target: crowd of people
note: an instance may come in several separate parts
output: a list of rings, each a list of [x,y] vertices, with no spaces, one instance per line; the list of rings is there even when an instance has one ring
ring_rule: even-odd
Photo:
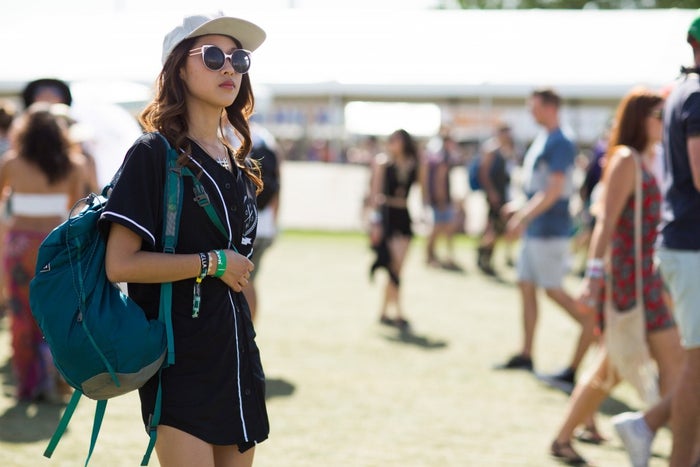
[[[596,425],[596,411],[616,384],[626,379],[649,406],[643,412],[621,414],[612,420],[634,466],[647,466],[656,431],[668,425],[673,433],[672,467],[700,464],[700,288],[694,283],[700,274],[700,16],[691,25],[687,37],[696,61],[666,95],[644,88],[634,88],[621,100],[607,138],[591,158],[583,187],[574,186],[577,146],[561,125],[562,98],[553,88],[536,89],[529,98],[530,113],[541,129],[521,160],[522,202],[512,200],[512,167],[520,161],[509,124],[500,124],[467,171],[472,189],[482,191],[487,204],[485,227],[476,247],[476,267],[487,276],[498,275],[493,252],[501,244],[515,267],[522,314],[522,340],[515,353],[495,369],[534,371],[539,289],[580,325],[580,335],[563,370],[540,379],[573,392],[549,450],[552,456],[571,465],[586,465],[573,441],[606,442]],[[253,281],[263,254],[276,240],[281,168],[272,139],[248,121],[254,100],[248,75],[249,55],[266,37],[257,26],[231,18],[189,17],[166,37],[156,95],[140,117],[146,134],[133,145],[102,220],[109,231],[106,266],[111,281],[129,283],[129,292],[151,317],[158,283],[173,280],[181,297],[201,292],[189,282],[204,283],[203,312],[213,317],[193,322],[191,300],[178,300],[174,312],[177,330],[197,326],[197,335],[178,332],[175,339],[185,351],[184,362],[163,372],[166,398],[156,451],[163,465],[174,465],[183,460],[232,459],[235,465],[252,465],[254,445],[268,436],[261,363],[253,332],[259,294]],[[54,366],[49,350],[31,313],[28,296],[40,242],[69,215],[76,202],[97,189],[94,159],[71,137],[70,88],[59,80],[43,79],[29,83],[23,94],[25,109],[21,114],[8,102],[0,103],[0,234],[8,240],[1,242],[0,299],[10,316],[12,363],[17,400],[63,402],[71,391]],[[413,187],[420,187],[423,202],[433,216],[426,242],[426,266],[464,272],[456,257],[454,238],[463,220],[452,193],[450,170],[460,146],[445,130],[424,151],[410,133],[400,129],[389,135],[385,150],[373,158],[367,204],[370,211],[369,237],[376,257],[370,271],[385,270],[388,277],[379,309],[379,324],[410,333],[411,327],[401,296],[402,272],[414,233],[408,198]],[[186,208],[178,255],[160,254],[159,199],[162,192],[161,151],[155,130],[181,150],[180,164],[196,167],[212,193],[218,192],[229,226],[227,241],[214,229],[199,229],[209,222],[202,209]],[[581,290],[576,296],[564,288],[564,278],[570,273],[573,223],[569,202],[581,195],[587,254]],[[140,390],[144,423],[148,426],[157,386],[153,380]],[[601,350],[584,376],[580,370],[589,348],[597,343]],[[200,365],[215,356],[198,350],[216,347],[218,367]],[[520,254],[513,260],[509,249],[518,241]],[[198,404],[189,404],[192,388],[197,387]],[[241,379],[246,385],[245,397],[240,394]]]
[[[662,94],[643,87],[634,88],[621,101],[604,142],[596,146],[587,166],[584,183],[578,190],[572,177],[577,163],[577,146],[561,127],[560,114],[562,99],[553,89],[536,89],[529,98],[530,112],[541,129],[524,156],[522,166],[523,203],[510,202],[508,163],[517,160],[509,126],[501,124],[468,170],[470,187],[484,192],[489,212],[477,251],[477,267],[488,276],[497,274],[491,259],[498,240],[507,246],[519,239],[521,250],[516,262],[517,282],[522,305],[523,341],[519,351],[496,369],[534,371],[534,346],[538,315],[538,288],[580,325],[581,331],[567,366],[557,374],[537,376],[546,382],[573,392],[564,419],[550,446],[550,455],[570,465],[588,465],[573,445],[574,438],[599,445],[606,440],[596,428],[595,412],[615,385],[623,379],[631,383],[648,406],[644,412],[619,414],[612,421],[634,467],[648,465],[655,433],[666,425],[673,431],[673,446],[670,463],[674,467],[700,465],[700,290],[695,283],[700,271],[700,16],[688,29],[687,40],[694,54],[695,66],[685,69],[673,89]],[[412,230],[406,201],[411,184],[421,183],[424,203],[433,211],[433,230],[427,240],[427,263],[455,267],[451,238],[455,228],[449,181],[449,155],[453,142],[445,134],[438,149],[416,157],[415,141],[402,129],[390,137],[386,152],[379,156],[374,166],[370,199],[371,242],[378,256],[373,268],[385,267],[390,277],[380,314],[380,323],[406,330],[409,325],[399,299],[401,272]],[[575,296],[565,290],[563,280],[570,271],[574,226],[569,201],[580,194],[584,213],[579,220],[581,237],[576,243],[588,247],[581,291]],[[595,342],[601,349],[584,377],[579,377],[584,357]],[[435,253],[435,239],[446,236],[449,256],[443,263]],[[397,314],[391,319],[387,314],[387,306],[395,303]]]

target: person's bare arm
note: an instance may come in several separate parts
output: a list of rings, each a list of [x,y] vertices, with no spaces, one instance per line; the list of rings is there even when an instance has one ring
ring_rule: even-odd
[[[488,151],[481,156],[481,163],[479,167],[479,181],[487,196],[489,203],[494,206],[498,205],[501,201],[499,195],[494,186],[490,177],[490,173],[492,169],[493,160],[495,156],[494,151]]]
[[[700,136],[694,136],[688,138],[687,143],[687,147],[689,158],[689,162],[691,170],[694,185],[696,190],[700,192]]]
[[[435,170],[435,178],[436,182],[434,188],[435,201],[438,208],[444,208],[448,206],[449,202],[449,193],[447,192],[448,180],[450,173],[448,163],[440,163]]]
[[[6,190],[9,190],[9,174],[11,164],[14,157],[11,153],[7,153],[0,161],[0,197],[5,198],[4,194]]]
[[[111,282],[152,283],[160,283],[171,282],[193,278],[199,276],[201,267],[201,262],[198,254],[170,254],[141,251],[142,239],[138,235],[122,225],[114,223],[111,226],[106,249],[105,265],[108,278]],[[245,257],[230,250],[226,250],[227,268],[225,273],[221,280],[238,293],[248,282],[249,274],[254,265]]]
[[[547,188],[543,191],[538,192],[517,212],[513,215],[508,223],[506,238],[513,240],[521,235],[527,225],[534,219],[549,209],[561,197],[566,181],[566,176],[564,173],[556,172],[550,175]]]
[[[527,224],[534,219],[551,208],[554,203],[559,200],[563,191],[566,181],[566,175],[563,173],[553,173],[549,178],[548,185],[545,191],[537,192],[518,213],[518,217]]]
[[[620,217],[629,198],[634,191],[636,172],[636,163],[631,154],[622,155],[618,154],[607,169],[607,180],[600,203],[601,208],[598,214],[589,249],[589,258],[603,258],[616,228]]]
[[[604,257],[620,217],[629,198],[633,194],[635,189],[636,163],[631,154],[627,150],[626,154],[617,154],[607,169],[606,184],[600,201],[601,207],[598,213],[589,248],[589,264],[594,261],[601,261]],[[582,289],[579,299],[580,304],[591,312],[600,299],[603,282],[603,275],[596,275],[589,278],[588,273],[582,285]]]
[[[371,180],[370,193],[370,199],[371,207],[376,210],[380,208],[384,203],[383,187],[384,181],[384,176],[386,169],[386,162],[381,161],[374,164]]]

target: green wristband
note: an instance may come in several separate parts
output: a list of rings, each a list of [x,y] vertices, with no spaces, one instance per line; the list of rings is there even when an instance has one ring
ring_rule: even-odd
[[[224,274],[226,270],[227,266],[227,262],[225,252],[222,250],[214,250],[217,257],[217,267],[215,272],[214,277],[221,278]]]

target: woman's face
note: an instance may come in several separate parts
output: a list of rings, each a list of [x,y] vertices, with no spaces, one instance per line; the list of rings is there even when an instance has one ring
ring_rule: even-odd
[[[650,114],[646,120],[646,128],[650,144],[657,144],[662,140],[663,134],[663,104],[659,104],[651,110]]]
[[[229,59],[226,59],[223,68],[217,71],[211,70],[205,66],[200,52],[187,57],[180,71],[180,77],[183,81],[190,97],[209,105],[221,108],[230,106],[237,97],[242,81],[242,75],[234,70]],[[231,37],[220,35],[205,35],[197,38],[191,49],[198,52],[203,45],[210,45],[218,47],[226,54],[230,54],[238,47]]]
[[[403,146],[401,138],[395,135],[390,137],[387,143],[387,150],[389,154],[395,157],[400,156],[403,152]]]

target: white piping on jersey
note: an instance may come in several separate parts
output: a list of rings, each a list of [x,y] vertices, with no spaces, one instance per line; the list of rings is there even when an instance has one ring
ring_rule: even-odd
[[[237,313],[232,294],[229,288],[228,295],[233,310],[235,339],[236,342],[237,377],[237,388],[239,403],[239,412],[242,425],[243,434],[245,443],[249,441],[243,406],[243,399],[241,387],[240,358],[240,354]],[[225,200],[218,186],[211,175],[193,158],[189,155],[189,159],[198,166],[203,173],[207,176],[218,193],[225,215],[229,236],[229,247],[232,247],[232,230],[228,213],[226,206]]]
[[[230,302],[233,309],[234,319],[234,325],[236,349],[237,369],[237,388],[239,400],[239,412],[242,423],[243,434],[245,443],[249,441],[243,408],[243,401],[241,388],[240,367],[239,340],[238,327],[237,312],[231,292],[230,288],[228,292]]]
[[[107,216],[112,216],[129,222],[142,231],[147,234],[152,241],[154,246],[156,243],[154,235],[150,233],[147,229],[139,224],[133,220],[125,216],[112,211],[105,211],[102,213],[102,217]]]

